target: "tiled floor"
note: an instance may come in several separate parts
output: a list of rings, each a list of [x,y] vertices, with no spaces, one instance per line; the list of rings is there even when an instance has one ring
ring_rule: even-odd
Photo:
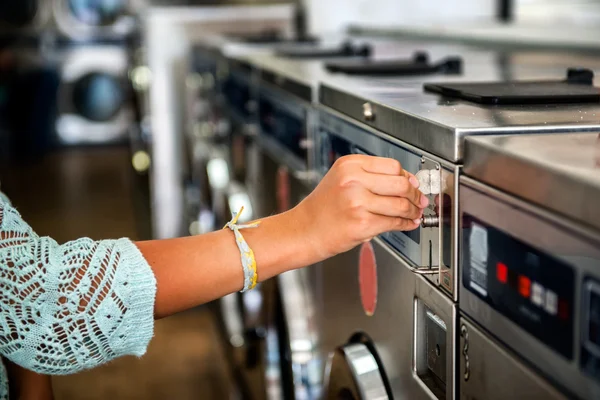
[[[47,157],[43,162],[23,167],[12,167],[1,175],[3,191],[7,193],[24,217],[39,234],[52,236],[60,242],[83,236],[99,239],[123,237],[137,238],[128,154],[127,149],[112,148],[108,149],[81,149]],[[157,322],[153,339],[146,355],[140,359],[129,357],[117,360],[100,368],[75,375],[54,378],[53,382],[56,400],[145,399],[229,399],[231,390],[222,355],[218,346],[214,324],[206,308],[199,308]]]

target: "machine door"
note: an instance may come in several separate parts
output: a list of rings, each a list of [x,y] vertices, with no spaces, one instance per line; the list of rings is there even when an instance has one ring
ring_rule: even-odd
[[[326,379],[324,393],[324,400],[379,400],[392,399],[391,391],[381,363],[375,349],[370,340],[362,335],[358,335],[350,340],[347,344],[338,348],[331,354],[326,371]]]
[[[271,287],[272,299],[269,306],[270,323],[267,330],[267,345],[265,349],[266,366],[267,398],[292,400],[297,399],[316,400],[321,399],[322,375],[322,364],[317,349],[318,340],[314,315],[314,301],[307,292],[305,276],[306,270],[289,271],[266,283],[272,283]]]
[[[57,95],[56,143],[60,145],[105,144],[125,141],[134,118],[130,94],[127,87],[127,78],[128,64],[127,53],[123,48],[106,46],[95,48],[86,47],[72,49],[65,55],[60,72],[60,83]]]
[[[467,400],[479,399],[498,400],[510,399],[549,400],[566,400],[567,398],[558,391],[550,384],[512,355],[509,351],[485,334],[465,318],[460,319],[460,368],[458,372],[459,377],[460,399]]]

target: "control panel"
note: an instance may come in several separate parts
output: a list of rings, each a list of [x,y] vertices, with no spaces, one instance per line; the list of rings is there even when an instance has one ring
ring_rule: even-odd
[[[582,370],[588,375],[600,382],[600,281],[589,277],[585,279],[583,286],[583,297],[582,301],[584,313],[581,329],[581,348],[580,361]]]
[[[500,192],[463,175],[460,179],[461,254],[460,285],[461,291],[459,302],[460,311],[489,333],[519,358],[535,368],[573,398],[597,398],[600,391],[600,236],[570,220]]]
[[[362,154],[393,158],[401,162],[403,169],[415,175],[419,179],[422,192],[430,198],[430,206],[425,210],[421,226],[411,232],[395,231],[382,234],[381,238],[407,259],[416,273],[425,275],[437,285],[442,281],[440,264],[443,250],[441,235],[445,209],[443,191],[445,189],[448,173],[438,162],[413,148],[405,147],[379,136],[330,113],[322,111],[319,116],[316,161],[316,168],[320,176],[324,176],[338,158],[351,154]],[[452,278],[447,281],[450,292],[452,285]]]
[[[562,261],[512,237],[507,233],[486,224],[467,214],[463,214],[463,272],[462,277],[464,286],[491,306],[547,345],[568,359],[573,358],[573,312],[575,297],[575,272],[571,266]]]
[[[304,168],[306,168],[307,156],[309,145],[307,134],[308,130],[307,128],[308,106],[292,98],[292,96],[286,96],[266,87],[261,86],[259,93],[259,102],[258,106],[260,130],[261,134],[274,140],[288,152],[302,162]]]

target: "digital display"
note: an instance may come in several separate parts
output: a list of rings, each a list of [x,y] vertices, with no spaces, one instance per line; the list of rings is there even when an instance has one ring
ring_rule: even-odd
[[[568,359],[573,359],[573,320],[575,281],[575,274],[572,267],[557,258],[516,239],[505,232],[490,226],[469,215],[463,215],[463,240],[462,277],[464,287],[479,297],[496,310],[510,319],[517,325]]]
[[[584,314],[582,318],[581,362],[581,367],[585,373],[599,381],[600,381],[600,282],[589,278],[585,280],[583,287],[583,297],[582,302],[584,310]]]

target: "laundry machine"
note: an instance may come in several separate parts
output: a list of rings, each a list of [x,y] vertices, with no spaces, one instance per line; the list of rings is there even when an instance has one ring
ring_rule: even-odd
[[[459,398],[458,375],[458,302],[459,298],[458,259],[463,250],[459,238],[459,178],[463,173],[464,138],[474,136],[554,133],[568,135],[597,128],[598,91],[594,86],[593,71],[574,69],[563,71],[550,65],[545,68],[509,62],[510,70],[502,65],[471,62],[468,54],[462,54],[464,71],[460,76],[448,77],[415,74],[416,65],[405,68],[412,74],[410,78],[373,78],[373,65],[365,76],[357,75],[355,65],[344,76],[321,83],[320,96],[322,108],[318,121],[319,131],[316,144],[320,153],[316,159],[317,171],[324,174],[337,158],[349,154],[367,154],[394,158],[400,161],[404,169],[416,175],[421,183],[420,190],[431,198],[420,227],[413,232],[391,232],[381,235],[370,244],[323,262],[317,279],[309,284],[316,292],[318,337],[321,358],[330,358],[324,370],[324,391],[329,397],[370,398],[370,393],[380,393],[381,398]],[[424,299],[414,287],[425,287],[430,297]],[[518,386],[513,388],[515,394],[523,393]],[[355,362],[369,358],[369,363]],[[363,347],[352,347],[359,341]]]
[[[591,399],[600,396],[598,330],[598,313],[600,254],[600,216],[597,205],[600,194],[600,135],[596,132],[562,135],[532,135],[479,137],[466,139],[464,173],[460,180],[460,239],[462,246],[460,269],[460,334],[458,374],[461,398],[481,398],[498,399],[517,396],[535,399]]]
[[[251,186],[258,188],[259,204],[264,205],[266,213],[285,212],[300,203],[312,190],[318,181],[314,166],[314,141],[318,83],[329,75],[322,66],[325,60],[369,59],[377,50],[377,45],[367,40],[354,40],[345,38],[336,43],[288,47],[280,46],[272,55],[248,56],[243,58],[258,71],[259,77],[258,101],[259,129],[256,141],[259,146],[261,173]],[[308,292],[307,275],[313,273],[314,269],[309,268],[288,272],[263,284],[261,290],[265,302],[263,316],[266,333],[264,360],[256,366],[266,378],[267,398],[318,398],[322,384],[318,371],[321,360],[315,357],[316,345],[313,296]]]
[[[232,212],[237,212],[244,206],[241,222],[248,221],[266,215],[263,204],[256,201],[258,187],[255,183],[260,179],[260,165],[257,159],[257,146],[255,142],[257,123],[257,74],[252,67],[237,58],[240,54],[256,53],[265,54],[276,45],[282,43],[293,45],[303,42],[287,38],[261,34],[241,37],[236,35],[216,36],[208,38],[196,48],[196,78],[200,83],[197,87],[191,109],[192,128],[188,136],[191,153],[190,160],[193,182],[199,186],[202,202],[208,205],[209,223],[201,226],[204,231],[221,227],[231,218]],[[215,309],[231,364],[244,391],[251,398],[262,398],[257,393],[264,393],[262,376],[256,376],[256,368],[265,334],[260,322],[264,299],[258,289],[244,294],[237,293],[229,295],[215,303]]]

